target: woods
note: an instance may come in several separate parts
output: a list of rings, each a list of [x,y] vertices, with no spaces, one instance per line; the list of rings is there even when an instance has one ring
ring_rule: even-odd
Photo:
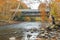
[[[14,13],[16,12],[12,12],[9,10],[14,9],[16,10],[18,5],[20,4],[19,9],[27,9],[28,8],[25,3],[21,2],[22,1],[12,0],[0,0],[0,21],[5,21],[9,22],[9,21],[13,20],[13,15],[15,14],[15,15],[20,16],[20,13],[16,13],[16,14]]]

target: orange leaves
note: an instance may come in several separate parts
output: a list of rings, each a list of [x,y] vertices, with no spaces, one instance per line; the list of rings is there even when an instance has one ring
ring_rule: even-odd
[[[0,0],[0,5],[1,7],[4,3],[5,5],[5,0]]]
[[[47,7],[45,3],[41,3],[39,6],[39,10],[41,11],[40,15],[41,13],[41,20],[43,23],[46,19],[46,11],[45,11]]]
[[[45,8],[46,6],[46,4],[44,3],[42,3],[38,6],[41,8]]]
[[[56,2],[60,2],[60,0],[55,0]]]
[[[17,9],[17,7],[19,3],[21,4],[19,7],[21,7],[21,9],[28,9],[27,5],[24,3],[20,1],[19,2],[17,0],[0,0],[0,20],[7,20],[8,21],[8,20],[12,20],[13,17],[13,15],[15,12],[14,13],[10,11],[10,9]],[[20,17],[20,12],[19,13],[17,12],[17,16],[19,16]],[[27,20],[30,20],[29,17],[26,18]],[[22,7],[21,6],[22,6]]]

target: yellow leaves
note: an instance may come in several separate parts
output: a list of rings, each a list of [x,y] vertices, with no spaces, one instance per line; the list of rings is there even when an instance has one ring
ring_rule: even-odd
[[[57,14],[56,12],[57,8],[57,4],[55,2],[51,2],[53,3],[49,5],[52,5],[50,7],[51,9],[50,14],[54,16],[58,15]]]
[[[56,2],[52,2],[52,4],[50,4],[50,8],[51,8],[50,14],[54,16],[56,21],[58,21],[60,19],[59,15],[60,17],[60,3],[56,1],[60,1],[58,0],[54,1]]]
[[[41,21],[41,18],[40,17],[36,17],[35,20],[37,21]]]
[[[56,2],[52,2],[51,7],[50,5],[51,9],[50,14],[54,16],[55,16],[60,13],[60,5],[59,7],[60,3]]]

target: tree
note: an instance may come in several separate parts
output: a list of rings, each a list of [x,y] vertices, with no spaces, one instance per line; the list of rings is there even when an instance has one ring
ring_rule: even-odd
[[[11,12],[10,10],[13,9],[17,9],[18,4],[20,4],[19,8],[20,6],[21,8],[21,6],[26,9],[29,8],[25,5],[26,4],[20,1],[19,2],[16,0],[2,0],[4,1],[0,0],[0,12],[1,16],[0,14],[0,20],[9,21],[7,22],[11,21],[14,16],[13,15],[16,14],[15,15],[19,16],[21,16],[19,15],[21,14],[16,12],[17,13],[15,14],[15,12]]]
[[[44,22],[45,22],[46,18],[45,20],[46,16],[47,12],[46,14],[46,7],[47,9],[46,3],[41,3],[38,8],[41,13],[40,12],[41,16],[40,14],[41,18],[41,21]]]
[[[50,10],[51,8],[50,14],[54,16],[56,22],[57,21],[59,20],[60,22],[59,18],[60,20],[60,15],[59,17],[60,13],[59,15],[60,11],[60,5],[59,0],[55,0],[54,2],[53,0],[51,4],[50,2]]]

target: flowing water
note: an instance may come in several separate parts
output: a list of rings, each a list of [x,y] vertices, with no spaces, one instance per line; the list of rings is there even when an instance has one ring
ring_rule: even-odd
[[[13,39],[20,40],[34,40],[37,36],[39,33],[38,31],[33,32],[35,31],[31,32],[30,29],[35,29],[33,28],[38,29],[41,27],[41,23],[39,22],[22,22],[22,23],[10,25],[2,26],[0,26],[0,40],[11,40],[11,36]],[[28,32],[28,30],[29,30],[29,31]],[[29,35],[30,35],[30,36],[29,37]]]

